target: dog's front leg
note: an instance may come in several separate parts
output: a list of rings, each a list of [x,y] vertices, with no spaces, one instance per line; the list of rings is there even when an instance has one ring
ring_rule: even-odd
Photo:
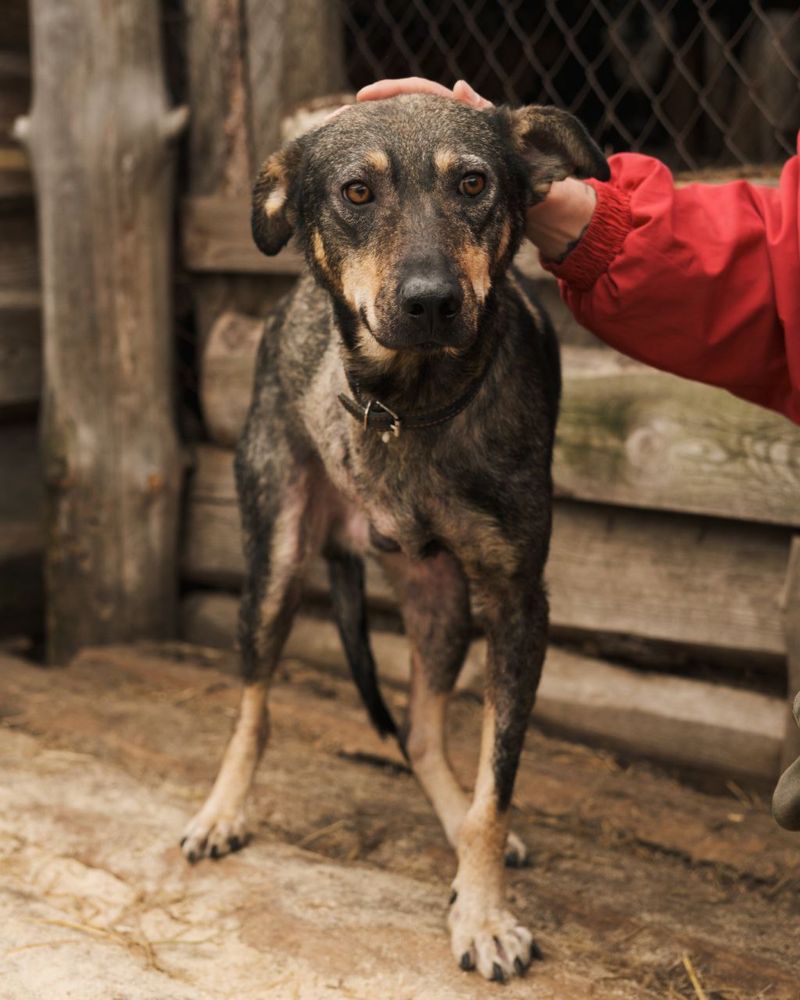
[[[237,722],[209,798],[185,830],[180,844],[187,859],[193,862],[205,856],[216,858],[242,847],[246,840],[246,802],[255,772],[268,737],[267,688],[299,603],[305,562],[318,543],[311,503],[313,487],[309,476],[302,469],[280,481],[276,470],[270,475],[258,470],[245,478],[245,488],[240,485],[242,514],[245,530],[248,567],[240,610],[239,637],[244,685]]]
[[[477,968],[485,978],[501,980],[516,973],[522,975],[532,959],[541,956],[529,932],[507,908],[503,858],[509,822],[509,807],[527,723],[532,708],[546,646],[547,600],[541,585],[532,590],[527,583],[528,594],[511,593],[484,603],[489,610],[487,676],[479,767],[472,803],[461,827],[458,840],[458,864],[449,916],[453,954],[463,969]]]

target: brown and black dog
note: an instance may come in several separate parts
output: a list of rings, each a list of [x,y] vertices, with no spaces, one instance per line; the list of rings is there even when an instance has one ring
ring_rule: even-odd
[[[259,352],[252,405],[235,461],[248,567],[239,623],[245,689],[238,722],[210,797],[186,830],[182,849],[191,861],[236,850],[245,843],[245,799],[268,732],[267,687],[301,596],[304,569],[321,550],[329,561],[334,606],[348,660],[373,722],[383,732],[396,733],[459,858],[449,912],[453,954],[460,965],[494,979],[523,973],[539,949],[506,906],[503,862],[522,864],[526,848],[508,829],[508,814],[518,762],[546,647],[547,602],[542,580],[551,526],[551,458],[560,386],[557,343],[547,322],[510,266],[522,238],[526,207],[543,197],[552,182],[570,175],[608,177],[608,165],[581,125],[567,113],[550,107],[475,110],[452,100],[418,95],[355,106],[289,145],[266,163],[253,191],[254,240],[265,254],[275,254],[295,233],[312,269],[268,323]],[[411,646],[412,680],[407,723],[400,736],[378,692],[365,618],[362,554],[372,551],[395,586]],[[477,778],[471,802],[449,768],[445,746],[445,708],[468,646],[473,611],[489,638],[484,719]]]

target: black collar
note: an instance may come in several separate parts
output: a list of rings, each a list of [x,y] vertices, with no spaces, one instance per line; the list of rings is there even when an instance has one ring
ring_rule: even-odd
[[[406,414],[399,414],[377,399],[369,398],[365,402],[357,382],[348,376],[348,381],[354,400],[343,393],[338,394],[339,400],[348,413],[361,422],[364,430],[373,429],[382,432],[382,440],[387,443],[393,435],[396,439],[403,430],[429,428],[448,422],[465,409],[476,397],[491,367],[496,351],[496,347],[483,369],[469,385],[461,396],[447,406],[438,409]]]

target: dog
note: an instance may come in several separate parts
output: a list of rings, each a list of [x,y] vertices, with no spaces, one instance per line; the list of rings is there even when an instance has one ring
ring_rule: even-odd
[[[295,234],[311,269],[267,323],[257,358],[254,397],[234,461],[248,565],[241,606],[239,635],[244,687],[239,717],[210,797],[187,829],[181,845],[189,861],[238,849],[246,843],[245,800],[268,734],[267,688],[301,597],[304,569],[319,551],[328,560],[333,609],[354,679],[378,731],[396,736],[458,855],[448,914],[452,951],[459,966],[495,980],[522,974],[541,951],[505,905],[504,863],[523,864],[526,847],[507,827],[518,762],[546,648],[548,609],[542,578],[551,528],[551,460],[560,388],[559,350],[552,329],[511,263],[522,239],[526,208],[542,199],[553,182],[568,176],[608,178],[608,165],[582,125],[568,113],[551,107],[477,110],[437,96],[409,95],[354,106],[288,145],[266,162],[253,188],[252,223],[255,242],[265,254],[275,255]],[[400,733],[380,696],[368,640],[362,556],[373,553],[395,588],[411,650],[412,676],[406,725]],[[482,623],[488,642],[484,715],[476,785],[470,802],[450,770],[445,747],[445,709],[470,641],[472,612]]]

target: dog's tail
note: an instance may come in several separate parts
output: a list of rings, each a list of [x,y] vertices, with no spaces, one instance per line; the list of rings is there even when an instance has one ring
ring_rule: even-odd
[[[331,588],[331,596],[334,613],[348,662],[357,688],[365,705],[371,721],[381,736],[393,735],[396,739],[405,755],[404,741],[398,728],[382,697],[377,683],[376,668],[369,641],[364,582],[364,564],[361,558],[353,554],[337,550],[326,552]]]

